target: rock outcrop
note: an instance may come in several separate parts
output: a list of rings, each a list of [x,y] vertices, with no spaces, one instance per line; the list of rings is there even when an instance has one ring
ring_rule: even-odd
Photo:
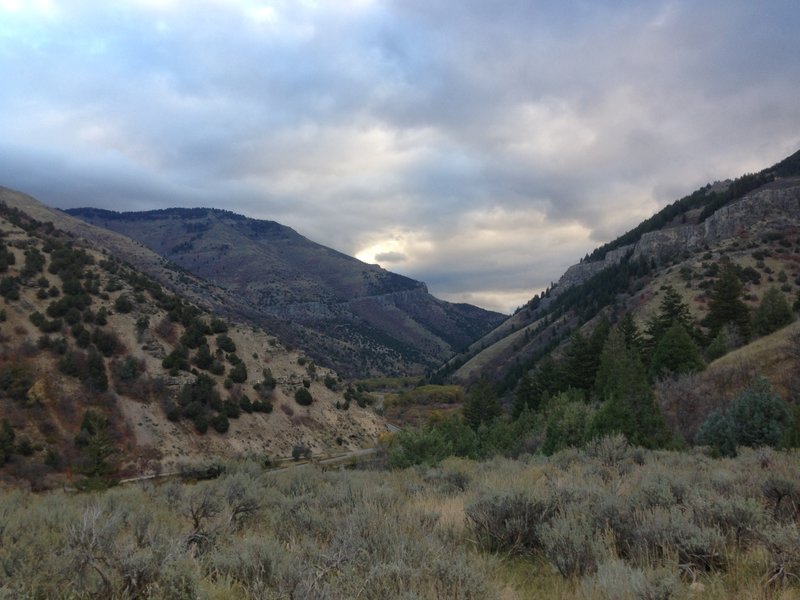
[[[602,260],[581,263],[571,266],[559,280],[556,291],[562,291],[581,283],[608,267],[617,264],[632,251],[632,259],[643,258],[661,263],[671,260],[677,256],[738,237],[746,237],[760,231],[771,230],[778,231],[797,226],[800,216],[800,180],[782,180],[751,193],[736,201],[719,209],[700,224],[680,225],[646,233],[634,244],[624,246],[608,252]]]

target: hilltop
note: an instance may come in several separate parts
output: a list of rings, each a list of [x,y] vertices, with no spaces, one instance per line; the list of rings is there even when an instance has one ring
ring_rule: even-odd
[[[141,212],[121,212],[84,208],[66,211],[87,222],[124,235],[140,243],[184,271],[199,277],[237,299],[236,311],[276,331],[287,343],[303,348],[319,362],[349,376],[421,373],[438,365],[501,322],[504,316],[469,305],[445,302],[430,295],[425,284],[366,263],[316,243],[277,222],[252,219],[221,209],[170,209]]]

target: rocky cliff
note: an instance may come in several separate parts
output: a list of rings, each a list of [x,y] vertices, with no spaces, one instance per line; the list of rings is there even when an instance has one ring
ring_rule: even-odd
[[[701,223],[674,226],[643,234],[638,242],[608,252],[603,260],[584,262],[571,266],[559,280],[556,290],[562,291],[579,284],[606,268],[619,262],[631,252],[634,259],[643,258],[661,263],[671,260],[684,253],[690,253],[732,238],[749,236],[763,230],[782,230],[796,226],[800,215],[800,177],[777,181],[719,209]]]

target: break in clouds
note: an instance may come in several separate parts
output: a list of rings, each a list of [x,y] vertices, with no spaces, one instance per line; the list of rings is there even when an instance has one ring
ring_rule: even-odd
[[[316,241],[428,283],[432,294],[508,312],[550,283],[587,252],[704,183],[767,167],[800,147],[800,37],[800,9],[795,0],[755,3],[736,0],[621,2],[566,2],[430,0],[301,2],[139,0],[125,2],[0,0],[0,185],[25,191],[58,208],[92,205],[121,211],[177,206],[213,206],[283,223]]]

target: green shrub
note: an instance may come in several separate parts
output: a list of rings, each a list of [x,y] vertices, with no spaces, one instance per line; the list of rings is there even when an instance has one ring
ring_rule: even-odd
[[[297,403],[302,406],[310,406],[313,401],[313,397],[309,390],[304,387],[301,387],[296,390],[294,397]]]
[[[228,431],[229,427],[229,422],[228,417],[225,413],[221,413],[212,418],[211,423],[215,430],[219,433],[224,433]]]
[[[126,294],[122,294],[115,300],[114,307],[115,312],[123,314],[129,313],[133,310],[134,306],[132,301]]]
[[[732,419],[726,414],[720,411],[714,411],[707,417],[698,430],[695,440],[697,444],[711,446],[720,456],[733,457],[737,455],[737,437]]]
[[[239,361],[229,372],[229,378],[235,383],[244,383],[247,379],[247,370],[244,362]]]
[[[789,425],[790,415],[789,408],[783,400],[772,391],[770,383],[766,379],[759,377],[746,389],[735,398],[730,407],[730,414],[738,444],[752,447],[767,446],[776,446],[781,442],[785,428]]]
[[[216,336],[216,344],[219,349],[225,352],[230,353],[236,353],[236,346],[232,339],[228,335],[222,334]]]

